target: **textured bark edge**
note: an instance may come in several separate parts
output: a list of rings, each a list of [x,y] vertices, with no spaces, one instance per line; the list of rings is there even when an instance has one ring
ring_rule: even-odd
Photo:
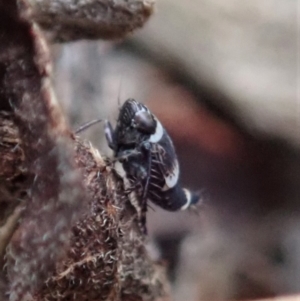
[[[74,149],[76,166],[81,172],[85,189],[89,197],[83,200],[86,210],[77,220],[71,231],[70,242],[63,257],[54,262],[54,269],[46,281],[30,290],[23,292],[24,298],[30,298],[35,301],[65,299],[72,298],[76,300],[86,299],[91,300],[142,300],[168,300],[169,288],[164,266],[154,262],[150,258],[145,247],[145,237],[141,234],[136,218],[135,212],[123,190],[122,182],[114,172],[109,159],[103,158],[98,151],[88,142],[70,134],[70,143]],[[15,228],[16,224],[15,212],[19,212],[20,208],[18,206],[14,213],[10,215],[5,224],[4,229],[11,229],[12,219]],[[19,162],[21,152],[14,152],[15,145],[10,145],[10,164],[14,161]],[[7,255],[8,261],[2,258],[9,268],[12,268],[11,251],[9,246]],[[0,131],[4,124],[7,128],[7,115],[4,119],[0,114]],[[14,123],[9,123],[10,133],[17,133],[17,128]],[[22,258],[22,254],[15,252],[13,262],[18,261]],[[24,222],[21,221],[19,228],[14,235],[20,231],[24,230]],[[26,262],[30,265],[31,259],[28,255]],[[31,176],[24,170],[23,177]],[[19,148],[22,149],[22,143],[18,142]],[[3,154],[0,148],[0,159]],[[23,268],[28,268],[24,262]],[[6,178],[4,173],[2,179]],[[19,137],[11,136],[15,139]],[[18,185],[14,190],[18,190]],[[24,219],[28,219],[25,214]],[[9,279],[8,275],[3,275]]]
[[[29,0],[33,11],[33,18],[42,28],[48,32],[51,39],[57,42],[65,42],[83,39],[120,39],[137,29],[142,27],[152,14],[154,10],[155,0],[131,0],[127,1],[123,0],[103,0],[83,1],[69,0],[71,1],[59,0]]]
[[[0,174],[0,204],[3,214],[1,218],[1,229],[4,234],[1,249],[5,254],[1,257],[0,292],[3,300],[7,299],[7,291],[9,291],[9,300],[62,300],[70,298],[94,300],[153,300],[167,296],[168,286],[163,266],[154,263],[149,257],[144,245],[144,237],[139,231],[135,217],[135,212],[122,189],[122,182],[114,173],[108,160],[104,160],[98,152],[88,143],[84,143],[70,132],[69,127],[59,109],[51,84],[51,65],[45,40],[37,25],[32,21],[30,7],[26,1],[1,0],[0,5],[0,133],[0,166],[4,167]]]

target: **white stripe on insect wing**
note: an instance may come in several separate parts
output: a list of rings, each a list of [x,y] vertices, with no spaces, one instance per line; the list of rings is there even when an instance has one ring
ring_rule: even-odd
[[[190,206],[192,198],[191,192],[187,189],[183,188],[183,190],[187,200],[186,204],[185,204],[179,209],[181,210],[185,210]]]
[[[175,159],[175,163],[174,164],[173,169],[168,176],[165,176],[165,185],[162,190],[165,191],[169,189],[174,187],[178,182],[179,176],[179,164],[177,159]]]
[[[161,140],[161,137],[162,139],[164,133],[164,129],[161,124],[157,118],[155,118],[156,122],[156,128],[155,133],[151,135],[149,141],[152,143],[156,143]]]

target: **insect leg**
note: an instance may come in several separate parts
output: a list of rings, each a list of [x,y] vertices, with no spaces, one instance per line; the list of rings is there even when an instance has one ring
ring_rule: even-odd
[[[106,120],[105,121],[104,128],[105,132],[105,136],[108,143],[108,146],[113,150],[117,149],[116,148],[116,145],[115,140],[114,131],[110,122]]]
[[[147,161],[146,170],[145,185],[144,183],[143,189],[141,203],[142,206],[141,211],[141,223],[142,229],[145,235],[147,234],[146,222],[147,204],[147,197],[149,185],[151,174],[151,166],[152,162],[151,149],[151,144],[149,143],[144,143],[142,147],[144,151],[146,154]]]
[[[141,184],[140,181],[135,181],[134,183],[130,183],[130,186],[125,189],[124,192],[124,193],[128,195],[129,194],[138,189],[139,185]]]
[[[147,149],[147,158],[146,175],[146,179],[145,184],[143,188],[143,192],[142,196],[143,202],[146,202],[146,198],[148,191],[149,183],[151,175],[150,173],[151,169],[152,158],[151,157],[151,151]]]
[[[96,124],[102,121],[102,119],[96,119],[94,120],[93,120],[82,125],[76,130],[75,129],[75,134],[78,134],[83,131],[87,129],[95,124]]]

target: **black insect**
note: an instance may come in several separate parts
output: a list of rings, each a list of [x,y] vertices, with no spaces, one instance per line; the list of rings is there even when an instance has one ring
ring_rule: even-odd
[[[109,121],[105,121],[105,134],[110,148],[114,151],[115,163],[115,168],[124,181],[125,188],[129,191],[129,195],[131,202],[137,211],[142,230],[146,233],[146,221],[147,201],[150,201],[166,210],[173,211],[184,210],[197,203],[200,198],[200,194],[193,193],[179,185],[179,177],[180,174],[178,161],[172,141],[168,134],[159,121],[149,110],[146,106],[133,99],[128,99],[121,108],[115,129],[113,129]]]

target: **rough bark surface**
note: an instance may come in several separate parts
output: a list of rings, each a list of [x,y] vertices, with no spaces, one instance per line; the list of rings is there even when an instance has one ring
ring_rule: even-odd
[[[164,267],[154,264],[146,251],[144,238],[136,224],[135,213],[122,189],[122,183],[113,172],[109,160],[105,161],[95,148],[72,135],[57,103],[50,81],[51,65],[45,40],[37,26],[32,20],[30,6],[26,1],[1,0],[0,5],[0,73],[1,78],[0,101],[0,181],[1,235],[0,252],[1,258],[0,291],[2,299],[17,300],[153,300],[167,295],[168,286],[164,274]]]
[[[111,39],[122,38],[127,34],[135,29],[142,27],[152,13],[153,12],[154,0],[131,0],[127,1],[123,0],[88,0],[84,1],[68,0],[56,0],[52,1],[42,0],[30,0],[33,10],[33,18],[46,30],[50,33],[53,40],[58,41],[69,41],[81,39]]]

